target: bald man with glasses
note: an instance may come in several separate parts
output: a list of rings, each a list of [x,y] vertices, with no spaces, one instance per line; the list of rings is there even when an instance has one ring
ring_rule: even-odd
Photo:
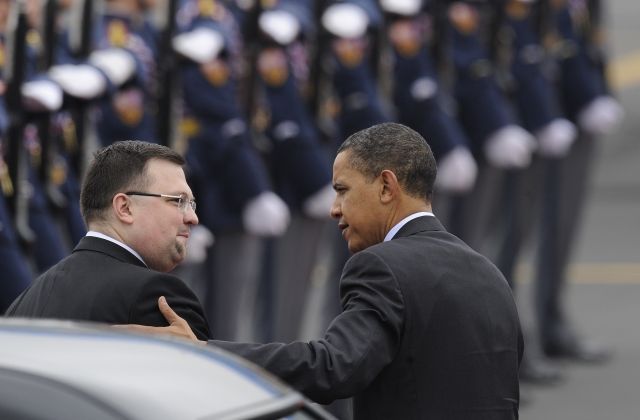
[[[195,199],[185,177],[183,158],[173,150],[156,144],[139,141],[123,141],[114,143],[96,153],[83,183],[80,200],[82,214],[88,230],[71,254],[39,277],[7,310],[7,316],[80,320],[117,324],[135,323],[159,326],[166,326],[166,321],[157,308],[157,295],[165,295],[179,314],[190,322],[198,338],[205,339],[210,336],[208,325],[198,299],[182,280],[169,273],[184,259],[191,227],[198,224]]]

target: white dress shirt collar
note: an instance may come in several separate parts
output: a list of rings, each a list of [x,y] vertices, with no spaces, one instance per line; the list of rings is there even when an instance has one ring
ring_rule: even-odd
[[[146,266],[147,266],[142,258],[137,252],[127,245],[111,237],[99,232],[95,231],[90,231],[85,235],[88,236],[95,237],[103,239],[111,242],[120,246],[128,251],[136,257]]]
[[[410,221],[416,218],[426,216],[434,217],[434,214],[430,212],[418,212],[412,214],[408,216],[403,219],[392,228],[387,234],[384,239],[384,242],[389,241],[394,238],[394,237],[401,228]]]

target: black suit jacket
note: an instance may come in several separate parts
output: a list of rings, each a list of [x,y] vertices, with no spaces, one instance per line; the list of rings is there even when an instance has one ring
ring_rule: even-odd
[[[375,245],[353,255],[344,267],[340,287],[343,312],[329,326],[324,338],[316,341],[285,344],[247,344],[216,341],[212,343],[252,360],[288,382],[316,401],[326,403],[339,398],[354,396],[354,418],[359,419],[513,419],[518,417],[519,386],[518,371],[523,345],[517,310],[508,284],[495,266],[456,237],[447,233],[435,217],[419,217],[406,224],[391,241]]]
[[[151,270],[130,252],[115,243],[96,237],[84,237],[70,255],[44,273],[25,291],[15,300],[6,312],[6,316],[19,317],[50,318],[91,321],[113,324],[126,324],[131,323],[155,326],[166,326],[167,322],[159,311],[157,304],[158,297],[164,295],[174,310],[188,321],[198,338],[205,339],[210,337],[209,328],[199,301],[183,281],[176,276]]]

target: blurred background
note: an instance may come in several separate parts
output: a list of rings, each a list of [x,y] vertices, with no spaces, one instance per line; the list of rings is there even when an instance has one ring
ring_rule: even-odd
[[[640,411],[640,338],[635,321],[640,314],[640,145],[637,139],[640,109],[639,3],[622,0],[225,0],[0,0],[0,135],[0,313],[42,272],[67,255],[86,231],[77,205],[83,171],[93,151],[120,139],[139,139],[162,143],[185,154],[187,176],[198,203],[199,226],[192,231],[187,261],[175,271],[194,289],[206,311],[215,339],[286,341],[319,337],[340,308],[337,282],[348,252],[328,212],[332,200],[331,167],[337,146],[353,132],[384,121],[398,121],[413,128],[427,139],[439,164],[433,211],[446,227],[498,265],[515,293],[525,331],[527,349],[522,367],[522,420],[637,418]],[[330,408],[346,420],[348,400]]]
[[[611,344],[614,349],[614,356],[606,365],[588,366],[573,363],[561,365],[567,369],[565,381],[553,387],[545,388],[524,387],[524,394],[532,398],[520,411],[523,420],[636,418],[640,410],[637,390],[640,376],[640,336],[636,322],[640,291],[640,147],[637,136],[639,127],[640,75],[640,54],[638,50],[638,29],[637,20],[640,15],[640,4],[621,0],[607,1],[610,65],[609,74],[618,98],[624,107],[626,115],[617,131],[600,142],[601,151],[594,168],[591,194],[587,201],[583,229],[579,236],[573,261],[570,267],[568,301],[573,313],[583,329]]]

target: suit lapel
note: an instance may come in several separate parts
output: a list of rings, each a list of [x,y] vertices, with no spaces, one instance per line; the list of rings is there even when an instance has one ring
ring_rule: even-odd
[[[90,236],[84,236],[72,252],[86,251],[90,251],[102,253],[117,259],[118,260],[123,262],[140,266],[146,268],[145,264],[134,255],[122,247],[114,243],[104,239]]]

